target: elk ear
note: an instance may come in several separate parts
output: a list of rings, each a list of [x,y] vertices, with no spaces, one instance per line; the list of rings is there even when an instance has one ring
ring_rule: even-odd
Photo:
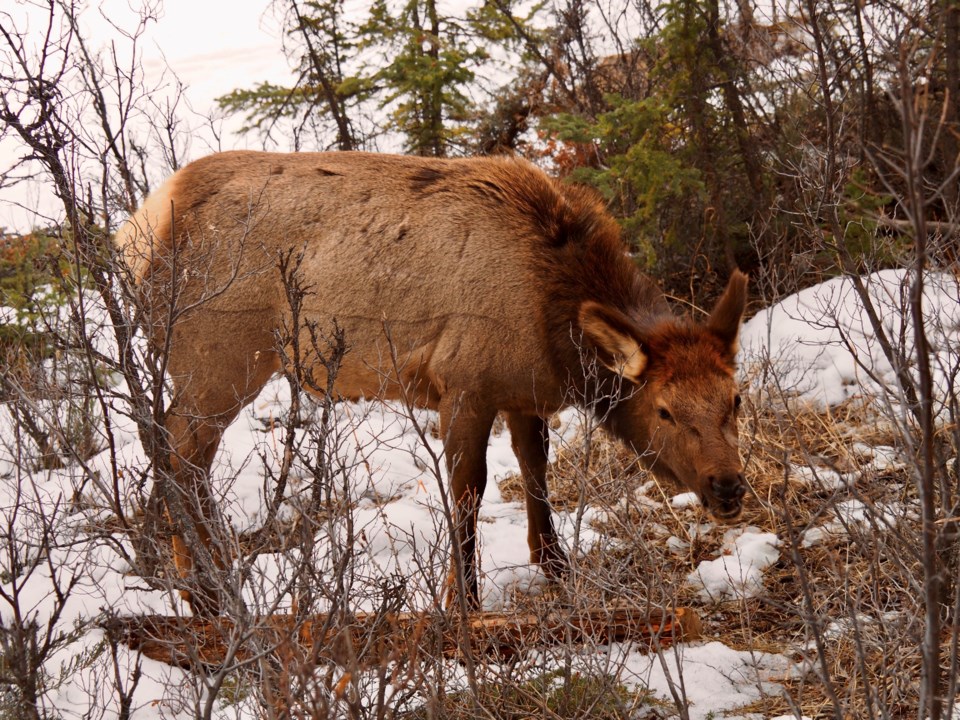
[[[738,336],[743,316],[746,308],[748,276],[736,269],[731,276],[724,292],[714,308],[707,322],[707,328],[722,340],[729,347],[731,355],[735,355],[739,348]]]
[[[597,351],[600,362],[612,371],[633,382],[638,382],[647,365],[647,356],[642,349],[638,332],[633,322],[619,310],[591,301],[586,301],[580,306],[579,321],[585,337]]]

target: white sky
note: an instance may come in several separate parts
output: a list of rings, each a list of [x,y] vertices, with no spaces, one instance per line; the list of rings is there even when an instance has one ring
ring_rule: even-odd
[[[143,65],[148,81],[157,77],[167,64],[189,88],[189,99],[195,110],[202,112],[213,108],[215,98],[239,87],[246,87],[260,81],[287,82],[291,77],[287,62],[281,51],[281,31],[280,22],[267,0],[229,2],[200,0],[165,0],[160,20],[153,25],[143,49]],[[105,13],[126,11],[127,0],[108,0],[100,5]]]
[[[292,76],[282,52],[280,23],[267,0],[229,2],[202,0],[166,0],[158,11],[158,20],[150,24],[139,46],[146,85],[155,86],[168,66],[186,86],[185,99],[196,114],[205,115],[215,108],[215,98],[236,88],[247,87],[264,80],[280,83],[290,82]],[[105,18],[129,33],[137,27],[137,12],[142,0],[104,0],[86,4],[81,13],[82,32],[95,50],[101,48],[112,39],[117,39],[120,48],[124,40]],[[36,215],[16,205],[21,204],[54,213],[56,204],[48,188],[34,186],[0,190],[0,226],[24,230],[37,223]],[[44,29],[45,13],[19,0],[8,11],[19,28],[27,21],[29,34],[39,40]],[[240,118],[234,118],[225,125],[224,145],[229,148],[257,146],[257,139],[240,137],[229,131],[240,126]],[[22,150],[15,144],[8,141],[0,145],[0,167],[7,168]],[[188,158],[199,157],[207,152],[208,145],[200,135],[192,138]],[[203,133],[200,124],[196,122],[195,133]],[[0,22],[10,22],[9,18],[0,16]],[[189,112],[182,113],[190,123]]]

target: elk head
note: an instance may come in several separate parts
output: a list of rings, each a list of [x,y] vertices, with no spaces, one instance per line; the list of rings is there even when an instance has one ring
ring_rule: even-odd
[[[596,352],[597,360],[618,379],[613,404],[605,414],[606,427],[631,446],[658,478],[698,493],[703,504],[717,519],[732,520],[739,516],[746,488],[738,448],[737,418],[740,401],[736,380],[734,359],[738,349],[739,330],[746,303],[747,276],[737,271],[731,278],[724,293],[705,324],[699,325],[674,319],[655,318],[651,323],[642,321],[642,309],[633,317],[608,306],[588,301],[582,304],[579,317],[585,340]]]

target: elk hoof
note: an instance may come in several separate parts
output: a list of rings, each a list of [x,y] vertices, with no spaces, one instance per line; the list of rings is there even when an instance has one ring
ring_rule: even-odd
[[[460,588],[455,571],[452,567],[448,572],[444,585],[444,607],[448,612],[457,609],[460,605],[461,597]],[[473,612],[481,609],[480,604],[478,586],[476,579],[464,582],[465,596],[463,598],[467,612]]]
[[[562,579],[566,574],[569,568],[569,561],[567,555],[560,547],[558,543],[555,541],[542,545],[531,553],[531,561],[540,566],[547,578],[554,581]]]

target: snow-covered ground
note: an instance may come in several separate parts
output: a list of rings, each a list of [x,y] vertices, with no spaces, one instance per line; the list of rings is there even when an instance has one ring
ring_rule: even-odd
[[[11,541],[3,567],[33,568],[15,577],[3,576],[0,615],[4,626],[33,621],[46,628],[62,591],[70,584],[69,598],[52,621],[56,631],[68,634],[45,663],[44,705],[61,718],[116,717],[120,711],[114,678],[128,679],[139,661],[143,674],[131,700],[135,718],[195,716],[189,673],[140,657],[120,645],[114,667],[104,648],[102,631],[89,623],[108,611],[121,614],[187,613],[176,593],[153,590],[133,574],[119,549],[131,551],[122,532],[101,532],[97,521],[110,516],[95,483],[111,488],[116,460],[122,473],[120,485],[136,477],[146,463],[130,423],[119,414],[113,417],[118,446],[89,460],[86,472],[74,467],[27,475],[12,453],[14,434],[6,411],[0,429],[0,522]],[[426,447],[416,426],[428,427],[432,416],[374,402],[338,405],[335,436],[343,466],[350,468],[357,556],[370,577],[410,576],[414,557],[443,537],[441,478],[433,470],[442,446],[426,432]],[[855,393],[878,394],[879,384],[891,381],[890,364],[881,356],[848,280],[834,280],[803,292],[755,316],[743,329],[742,360],[744,376],[758,383],[757,361],[770,359],[777,378],[763,378],[816,403],[835,404]],[[720,638],[680,644],[659,658],[620,644],[602,648],[624,684],[645,687],[669,704],[679,683],[684,687],[691,719],[716,718],[779,690],[776,683],[799,671],[784,654],[734,650]],[[526,518],[522,505],[502,499],[497,481],[519,471],[506,429],[491,436],[488,452],[489,480],[480,516],[484,608],[508,610],[520,595],[536,593],[545,580],[527,561]],[[280,430],[270,427],[269,419],[281,417],[289,399],[285,384],[277,379],[227,431],[215,467],[214,485],[223,495],[224,512],[238,532],[257,527],[264,519],[265,467],[277,469],[282,451]],[[749,526],[715,533],[716,557],[702,561],[686,580],[707,604],[734,600],[762,592],[764,571],[779,559],[780,538]],[[945,385],[956,349],[960,309],[957,284],[952,277],[934,276],[927,300],[939,383]],[[288,560],[280,553],[259,556],[246,600],[265,608],[275,601],[281,609],[291,602],[281,581]],[[887,271],[869,279],[870,294],[888,303],[883,313],[884,326],[896,336],[901,330],[900,272]],[[837,517],[807,531],[802,540],[808,546],[859,522],[863,509],[852,500],[836,507]],[[559,512],[558,528],[568,545],[585,549],[598,540],[597,531],[581,515]],[[797,466],[791,472],[795,482],[825,484],[834,489],[856,480],[830,471]],[[647,503],[655,512],[696,513],[696,501],[683,494],[664,504],[660,492],[651,486]],[[573,410],[564,413],[552,434],[553,448],[574,438],[583,419]],[[245,717],[242,702],[222,700],[216,706],[219,717]],[[429,607],[431,589],[412,580],[406,596]],[[307,479],[294,473],[290,495],[307,492]],[[44,555],[44,536],[53,517],[54,549]],[[895,462],[893,449],[877,449],[877,462]],[[686,541],[669,538],[678,548]]]
[[[758,313],[745,324],[741,337],[741,361],[749,375],[752,368],[769,367],[776,369],[775,376],[753,378],[775,386],[776,392],[801,397],[818,406],[836,405],[855,395],[868,395],[887,401],[900,395],[893,367],[862,303],[853,281],[848,278],[836,278],[804,290]],[[935,386],[942,392],[956,372],[956,353],[960,340],[960,286],[952,274],[926,273],[924,292],[924,325],[930,346]],[[910,319],[907,270],[885,270],[863,278],[863,284],[876,309],[876,314],[893,348],[905,355],[904,366],[913,370],[914,345],[913,324]]]
[[[348,463],[355,468],[354,496],[359,500],[352,517],[363,544],[358,562],[387,576],[398,572],[413,576],[412,555],[436,541],[442,524],[441,501],[431,458],[404,412],[378,403],[341,405],[341,435],[350,439]],[[105,609],[121,614],[160,614],[189,613],[178,596],[149,589],[129,571],[129,566],[106,542],[86,535],[98,512],[63,513],[58,529],[64,544],[27,578],[18,579],[18,606],[25,615],[45,624],[57,605],[56,578],[63,587],[65,573],[78,583],[56,624],[63,629],[98,618]],[[717,640],[686,644],[666,653],[666,669],[657,658],[620,644],[606,649],[624,684],[647,687],[664,701],[670,701],[670,683],[696,677],[686,688],[692,718],[706,718],[712,712],[756,701],[774,678],[787,672],[790,663],[782,656],[733,650]],[[526,518],[522,504],[502,501],[496,481],[519,470],[506,430],[491,437],[488,453],[489,482],[480,517],[482,533],[483,604],[486,609],[509,609],[517,593],[534,593],[545,580],[527,561]],[[277,437],[265,430],[260,418],[280,415],[284,408],[285,384],[276,380],[227,432],[216,465],[216,484],[225,494],[225,511],[238,531],[257,527],[263,518],[263,455],[269,465],[276,466]],[[64,717],[84,717],[92,709],[116,717],[117,700],[96,676],[104,672],[99,663],[83,661],[99,651],[103,635],[100,629],[88,628],[46,662],[52,688],[45,700]],[[16,502],[28,509],[62,506],[72,497],[79,474],[70,469],[22,478],[30,494],[39,494],[40,501],[15,497],[15,474],[7,464],[0,511],[18,525],[17,540],[34,537],[38,546],[44,520],[29,512],[15,513]],[[135,693],[136,717],[190,717],[194,711],[181,689],[190,684],[184,671],[142,658],[143,678]],[[722,597],[751,592],[776,540],[747,531],[743,537],[756,538],[762,547],[732,539],[732,552],[717,561],[722,567],[702,572],[710,575],[708,589]],[[271,594],[288,563],[282,554],[258,557],[249,602],[266,607],[279,600],[279,610],[290,607],[288,599]],[[576,532],[581,547],[590,547],[596,532],[567,513],[558,513],[558,529],[570,546]],[[144,461],[132,434],[120,433],[128,442],[120,451],[126,473],[135,474]],[[554,435],[554,445],[572,438],[579,423],[577,412],[567,411]],[[121,645],[119,663],[126,673],[134,667],[135,655]],[[109,473],[110,459],[107,452],[89,461],[97,472]],[[6,624],[13,621],[10,604],[3,603],[0,614]],[[220,716],[236,713],[236,704],[225,702]],[[425,588],[420,594],[420,607],[430,604]],[[418,420],[426,425],[431,414],[418,412]],[[440,442],[430,439],[431,450],[441,453]],[[365,611],[362,592],[354,610]]]

